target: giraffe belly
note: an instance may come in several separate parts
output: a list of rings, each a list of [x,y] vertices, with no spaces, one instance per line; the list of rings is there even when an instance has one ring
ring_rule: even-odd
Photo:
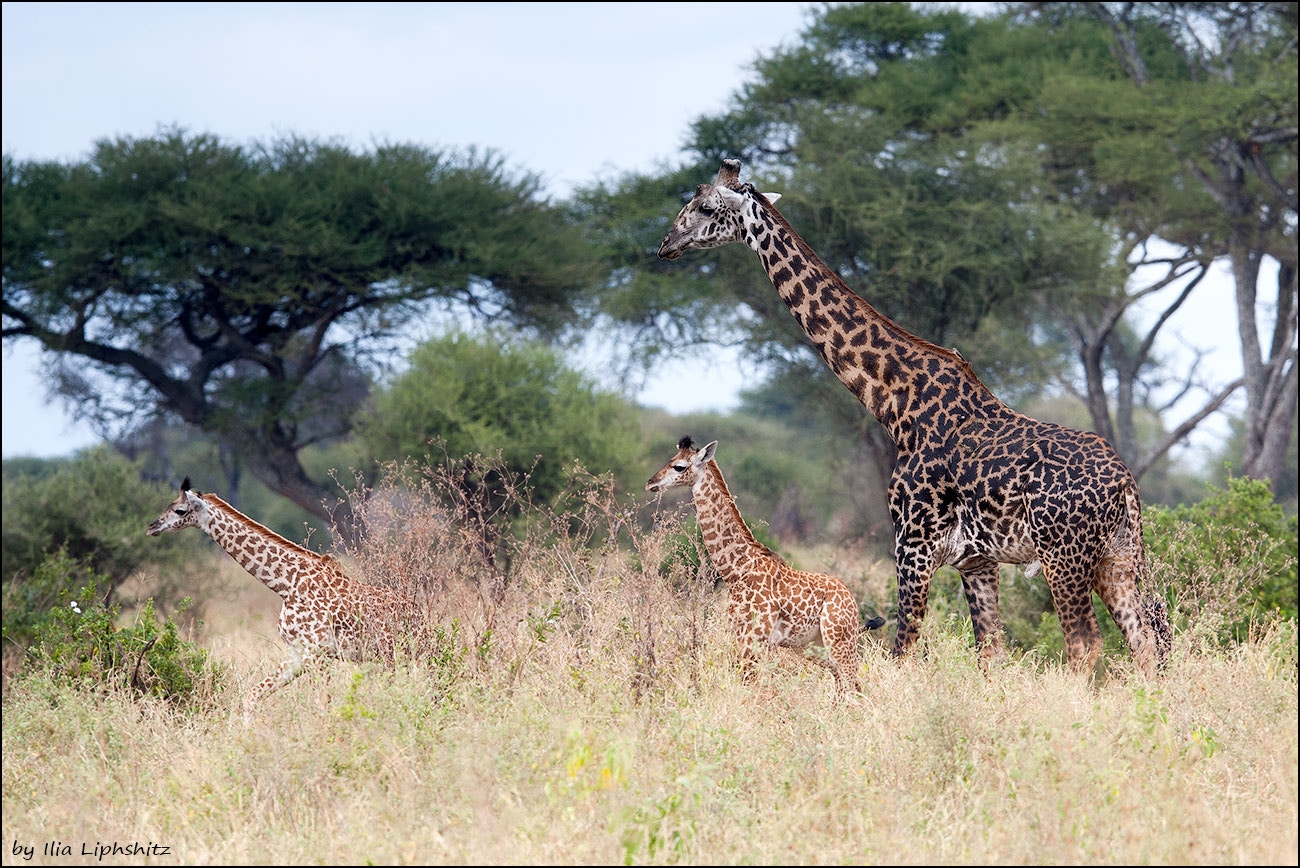
[[[820,625],[817,621],[803,625],[784,623],[774,633],[770,641],[775,646],[781,646],[795,648],[802,648],[811,644],[817,646],[823,645]]]
[[[938,563],[958,565],[977,558],[1012,564],[1028,563],[1038,558],[1028,522],[1017,517],[991,521],[981,517],[973,517],[963,511],[964,515],[959,513],[938,545]]]

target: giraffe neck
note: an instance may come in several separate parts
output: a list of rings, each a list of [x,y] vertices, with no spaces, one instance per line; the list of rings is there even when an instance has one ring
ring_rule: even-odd
[[[697,520],[707,549],[718,573],[728,583],[743,578],[757,559],[768,556],[771,552],[756,540],[745,524],[716,462],[711,459],[703,468],[692,487]]]
[[[1003,406],[959,356],[907,332],[859,296],[823,261],[761,194],[752,194],[745,215],[743,240],[756,252],[774,287],[826,364],[838,378],[878,420],[896,445],[903,445],[926,420],[917,417],[919,408],[941,402],[950,410],[964,410],[968,415],[987,414]]]
[[[203,498],[209,507],[199,521],[199,527],[206,533],[248,572],[286,601],[305,579],[308,572],[303,566],[315,567],[324,557],[291,542],[243,514],[215,495],[206,493]]]

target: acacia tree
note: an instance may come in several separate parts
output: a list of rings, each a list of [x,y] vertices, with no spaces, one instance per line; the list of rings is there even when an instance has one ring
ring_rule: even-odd
[[[103,140],[84,163],[22,162],[4,156],[3,229],[3,338],[33,338],[48,352],[59,389],[106,433],[155,414],[176,417],[231,444],[256,478],[317,516],[328,518],[341,499],[304,471],[298,455],[305,446],[347,433],[377,357],[408,322],[435,301],[453,303],[541,334],[554,335],[570,321],[578,295],[595,271],[584,240],[539,194],[535,177],[510,173],[493,154],[453,154],[400,143],[358,153],[341,144],[290,137],[246,147],[174,129],[150,138]]]
[[[798,42],[759,60],[756,80],[742,88],[727,112],[695,122],[693,148],[699,157],[683,184],[677,172],[654,184],[635,177],[606,192],[622,199],[646,238],[621,229],[607,234],[618,264],[631,261],[632,243],[647,260],[680,202],[660,206],[667,216],[651,229],[640,214],[659,189],[687,191],[726,157],[741,157],[760,184],[784,194],[780,207],[834,269],[889,316],[930,341],[957,345],[998,393],[1014,403],[1055,378],[1066,383],[1088,407],[1094,429],[1111,440],[1137,475],[1144,473],[1218,408],[1241,384],[1204,382],[1198,370],[1176,376],[1160,363],[1155,344],[1218,252],[1205,229],[1219,209],[1211,197],[1170,170],[1169,139],[1185,132],[1174,120],[1196,101],[1193,84],[1175,51],[1157,57],[1177,111],[1155,108],[1117,73],[1105,31],[1086,14],[973,16],[952,10],[925,10],[906,4],[845,4],[817,12]],[[833,380],[808,349],[747,251],[727,248],[645,271],[628,270],[606,300],[614,317],[635,313],[637,331],[665,342],[723,334],[794,372]],[[1153,440],[1139,436],[1135,417],[1169,410],[1154,396],[1172,386],[1175,395],[1205,392],[1197,407]],[[1155,323],[1140,330],[1130,312],[1137,302],[1163,301]],[[886,468],[888,447],[869,423],[864,430]],[[1176,246],[1174,254],[1147,253],[1157,238]],[[826,393],[806,383],[800,394]]]
[[[1087,15],[1109,32],[1114,61],[1128,81],[1164,145],[1166,172],[1203,191],[1219,207],[1204,223],[1214,255],[1227,255],[1233,270],[1246,403],[1242,473],[1279,482],[1297,410],[1297,261],[1296,256],[1297,174],[1297,8],[1295,3],[1066,3],[1051,16]],[[1266,255],[1279,261],[1271,335],[1262,339],[1257,307],[1261,266]],[[1175,66],[1161,61],[1168,57],[1178,58]]]

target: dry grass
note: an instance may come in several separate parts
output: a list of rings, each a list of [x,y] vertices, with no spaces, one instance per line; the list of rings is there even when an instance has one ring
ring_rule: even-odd
[[[1180,638],[1168,673],[1149,683],[1119,663],[1113,676],[1097,685],[1035,660],[1013,661],[985,677],[956,626],[932,618],[914,657],[892,662],[874,642],[864,649],[861,701],[837,708],[826,671],[774,657],[753,689],[740,683],[718,593],[665,561],[670,522],[642,531],[593,489],[580,489],[561,515],[538,511],[514,557],[510,583],[496,595],[479,593],[471,558],[439,575],[430,608],[448,641],[437,660],[392,668],[332,662],[267,699],[249,730],[239,725],[239,695],[279,659],[274,596],[224,566],[212,580],[204,640],[234,671],[211,711],[181,714],[156,701],[82,693],[35,677],[11,689],[3,713],[3,826],[5,864],[23,862],[14,844],[35,847],[34,864],[94,863],[95,842],[154,842],[171,848],[163,863],[918,863],[1295,864],[1297,856],[1297,678],[1294,622],[1279,626],[1226,653]],[[414,533],[439,546],[433,504],[418,497],[408,505]],[[841,575],[869,584],[879,581],[874,567],[843,553]],[[41,847],[53,839],[72,846],[72,856],[45,858]],[[143,858],[114,856],[99,864],[139,863]]]

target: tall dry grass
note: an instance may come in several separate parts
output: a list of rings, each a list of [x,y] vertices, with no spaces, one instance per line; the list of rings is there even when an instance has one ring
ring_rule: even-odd
[[[388,669],[375,663],[325,664],[264,701],[251,730],[239,724],[239,696],[284,653],[274,637],[274,597],[244,576],[245,594],[208,603],[205,640],[234,671],[210,711],[185,713],[122,693],[91,694],[36,676],[11,688],[3,712],[3,828],[5,864],[25,862],[14,846],[33,846],[35,864],[94,863],[95,842],[151,842],[171,848],[163,863],[785,863],[1295,863],[1297,851],[1297,675],[1295,622],[1274,625],[1229,651],[1180,635],[1168,672],[1149,683],[1120,660],[1096,683],[1029,656],[982,675],[968,639],[952,620],[930,619],[916,653],[901,662],[888,659],[879,640],[864,642],[861,700],[836,707],[829,674],[778,655],[767,661],[754,688],[740,684],[719,588],[678,554],[675,514],[635,515],[598,482],[578,478],[564,502],[519,514],[506,582],[492,584],[477,540],[465,538],[435,475],[388,479],[366,495],[363,544],[347,555],[356,574],[422,592],[441,642],[433,656]],[[72,856],[45,857],[41,847],[52,839],[71,846]],[[846,575],[858,587],[881,587],[884,577]],[[227,566],[214,586],[241,587]],[[115,855],[100,865],[144,861]],[[843,557],[841,575],[859,561]]]

